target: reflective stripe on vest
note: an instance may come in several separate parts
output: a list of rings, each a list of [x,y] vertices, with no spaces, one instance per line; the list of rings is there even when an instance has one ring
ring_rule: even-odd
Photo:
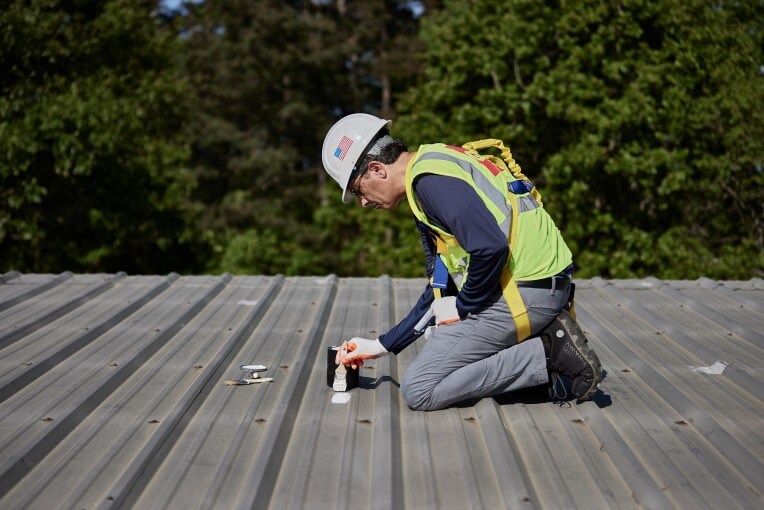
[[[540,207],[535,198],[528,193],[520,195],[516,194],[517,188],[511,188],[510,183],[514,181],[507,170],[494,164],[490,166],[483,161],[475,160],[482,165],[493,175],[497,176],[503,171],[502,179],[499,187],[475,165],[468,161],[440,152],[428,152],[418,158],[415,163],[430,160],[444,161],[455,165],[463,171],[465,175],[453,175],[468,182],[477,191],[495,218],[499,227],[506,237],[511,253],[513,253],[519,214]],[[505,300],[516,324],[518,342],[522,341],[530,336],[530,324],[526,308],[507,263],[503,270],[500,283]],[[436,239],[438,258],[445,261],[452,251],[464,251],[453,236],[430,223],[422,212],[421,205],[410,202],[410,206],[416,217],[436,234]],[[465,274],[456,271],[455,265],[452,260],[450,270],[458,288],[462,286]],[[432,288],[436,299],[441,295],[440,289]],[[461,153],[466,154],[462,148],[446,147]],[[411,166],[407,171],[407,181],[411,181]],[[407,193],[413,183],[407,185]],[[455,281],[460,275],[462,282]]]
[[[426,153],[419,158],[416,162],[431,160],[446,161],[457,165],[469,176],[476,186],[486,197],[490,201],[489,210],[491,205],[500,211],[505,218],[499,225],[505,236],[509,236],[510,221],[512,213],[506,197],[506,193],[496,188],[490,180],[481,172],[468,162],[458,158],[441,153]],[[455,149],[452,146],[447,148]]]

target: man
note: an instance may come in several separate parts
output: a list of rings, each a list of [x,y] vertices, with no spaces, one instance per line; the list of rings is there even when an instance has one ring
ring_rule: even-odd
[[[402,377],[401,392],[408,406],[416,410],[437,410],[461,401],[549,383],[556,391],[560,374],[572,379],[571,395],[583,401],[592,398],[601,379],[601,364],[572,317],[565,309],[571,298],[572,257],[557,228],[532,192],[532,184],[515,176],[507,167],[463,148],[437,144],[423,145],[414,153],[388,134],[392,122],[365,114],[352,114],[338,121],[326,135],[321,154],[327,173],[341,186],[344,203],[357,198],[361,206],[391,210],[407,198],[421,234],[430,281],[408,316],[378,339],[353,338],[343,344],[348,354],[339,361],[355,368],[366,360],[401,351],[422,334],[415,326],[432,312],[436,326],[428,329],[429,339]]]

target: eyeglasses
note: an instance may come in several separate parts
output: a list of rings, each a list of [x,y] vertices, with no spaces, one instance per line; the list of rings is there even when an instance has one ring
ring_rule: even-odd
[[[368,170],[368,165],[356,178],[354,186],[350,189],[350,193],[356,198],[360,198],[362,194],[360,190],[360,185],[362,178]]]

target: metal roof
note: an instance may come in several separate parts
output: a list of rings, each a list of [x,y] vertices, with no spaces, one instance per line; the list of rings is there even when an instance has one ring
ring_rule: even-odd
[[[349,336],[376,336],[403,317],[426,284],[418,279],[256,276],[130,276],[123,274],[12,274],[0,275],[0,508],[384,508],[762,508],[764,488],[764,334],[764,281],[577,280],[577,316],[607,373],[594,402],[561,406],[545,400],[542,391],[529,390],[431,413],[410,411],[399,395],[398,383],[424,338],[400,354],[368,363],[348,404],[332,403],[333,390],[326,385],[326,348]],[[223,380],[241,377],[241,363],[267,364],[274,382],[230,388]]]

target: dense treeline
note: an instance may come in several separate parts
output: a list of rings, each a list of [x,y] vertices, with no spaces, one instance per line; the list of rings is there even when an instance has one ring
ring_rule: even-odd
[[[506,140],[525,172],[541,187],[545,202],[575,253],[579,276],[689,278],[747,278],[764,275],[764,1],[641,0],[539,2],[534,0],[361,1],[203,0],[172,11],[153,0],[12,0],[0,6],[0,271],[210,272],[422,276],[419,241],[406,208],[387,214],[340,204],[338,187],[321,171],[320,148],[324,132],[342,115],[360,110],[395,119],[393,132],[413,148],[424,142],[460,143],[489,136]]]
[[[186,188],[192,184],[184,176],[189,151],[179,129],[185,123],[191,108],[176,59],[180,52],[180,43],[170,31],[160,30],[152,16],[149,2],[119,1],[4,1],[0,11],[0,269],[28,271],[169,271],[175,267],[192,268],[193,227],[184,213]]]

